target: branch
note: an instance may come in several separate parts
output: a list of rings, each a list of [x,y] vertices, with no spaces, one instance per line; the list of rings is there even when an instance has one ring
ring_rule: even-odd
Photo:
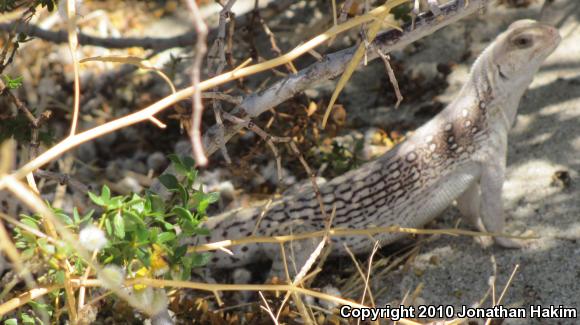
[[[140,47],[144,49],[150,49],[158,51],[164,50],[176,47],[186,47],[192,45],[192,41],[196,40],[196,33],[194,29],[177,36],[167,38],[149,37],[140,37],[106,38],[93,36],[80,32],[78,34],[78,40],[80,45],[86,45],[102,47],[112,49],[122,49],[134,47]],[[11,32],[15,26],[14,32],[23,33],[29,36],[34,37],[57,44],[68,42],[67,30],[54,31],[50,31],[31,24],[25,24],[14,21],[9,23],[0,23],[0,31],[5,32]],[[271,17],[284,10],[292,4],[294,0],[278,0],[276,1],[267,1],[266,7],[263,8],[265,17]],[[240,12],[236,12],[237,16],[245,15],[246,9]]]
[[[277,82],[265,90],[248,96],[231,114],[246,119],[251,119],[291,98],[296,94],[341,74],[352,58],[357,46],[326,55],[322,61],[315,63],[293,75],[288,76]],[[435,17],[430,13],[425,13],[417,17],[414,30],[409,23],[403,26],[403,32],[391,30],[377,36],[372,43],[371,48],[375,48],[383,53],[389,53],[395,50],[399,50],[412,43],[440,29],[472,14],[486,6],[488,0],[470,0],[467,5],[464,0],[453,0],[441,7],[441,14]],[[242,128],[242,124],[228,123],[223,131],[223,136],[218,137],[219,127],[215,124],[204,135],[204,141],[205,151],[208,156],[214,153],[220,147],[219,138],[226,142]],[[152,191],[165,195],[164,189],[156,179],[151,187]],[[368,62],[379,57],[377,51],[368,51]],[[188,150],[176,153],[180,155],[190,155],[192,151]],[[171,165],[164,173],[170,172],[176,174]]]
[[[89,35],[79,32],[78,39],[80,45],[89,45],[103,47],[111,49],[121,49],[133,47],[140,47],[146,49],[162,50],[177,47],[183,47],[192,45],[192,39],[196,40],[196,32],[192,30],[177,36],[167,38],[145,37],[104,38]],[[68,42],[68,35],[66,30],[54,31],[46,30],[35,25],[18,23],[17,24],[14,31],[21,33],[47,41],[58,44]],[[0,31],[8,32],[14,27],[15,22],[9,23],[0,23]]]

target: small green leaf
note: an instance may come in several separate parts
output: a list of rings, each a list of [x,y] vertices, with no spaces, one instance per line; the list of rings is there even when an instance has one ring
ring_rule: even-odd
[[[200,254],[196,254],[194,255],[193,264],[192,266],[197,267],[203,266],[207,264],[209,262],[211,254],[207,253],[202,253]]]
[[[196,230],[198,227],[199,222],[196,220],[182,220],[181,226],[184,233],[193,234]]]
[[[151,195],[151,196],[147,198],[150,200],[150,207],[148,210],[153,212],[157,212],[164,213],[165,211],[165,202],[162,198],[157,195]]]
[[[126,203],[127,205],[131,207],[131,209],[136,211],[136,212],[140,214],[144,212],[145,210],[145,200],[136,194],[133,194],[133,195],[130,201]]]
[[[158,235],[161,231],[162,230],[158,227],[153,227],[149,229],[149,239],[151,242],[155,242]]]
[[[18,325],[18,323],[17,319],[13,318],[9,319],[8,319],[4,321],[4,324],[7,325]]]
[[[25,313],[21,313],[20,316],[23,324],[28,325],[28,324],[33,325],[35,324],[34,318],[29,315]]]
[[[187,252],[187,245],[182,245],[174,249],[173,256],[174,259],[177,260],[181,259]]]
[[[188,156],[182,156],[181,159],[182,162],[185,167],[189,170],[193,169],[195,166],[195,161],[192,157]]]
[[[193,170],[189,170],[186,174],[188,188],[191,188],[197,179],[198,171],[194,169]]]
[[[175,226],[172,224],[168,222],[164,222],[163,224],[165,228],[165,230],[171,230],[175,229]]]
[[[88,192],[89,197],[93,203],[99,206],[105,206],[105,201],[99,196],[91,192]]]
[[[56,249],[54,245],[48,243],[48,240],[45,238],[39,238],[37,242],[40,248],[46,253],[51,255],[55,253]]]
[[[92,219],[92,215],[94,214],[94,210],[90,210],[89,212],[84,215],[80,221],[81,224],[86,222]]]
[[[138,214],[131,210],[123,210],[123,215],[129,218],[140,226],[143,227],[147,227],[147,225],[143,219]]]
[[[107,185],[103,185],[103,189],[101,191],[101,197],[106,200],[109,200],[111,197],[111,190]]]
[[[177,179],[174,175],[170,174],[164,174],[159,176],[159,180],[167,189],[172,190],[176,190],[178,187],[179,183]]]
[[[75,224],[78,225],[80,224],[81,219],[79,214],[78,211],[77,207],[73,207],[73,219]]]
[[[113,218],[114,232],[117,237],[121,239],[125,237],[125,227],[124,220],[121,214],[122,213],[116,213]]]
[[[68,257],[71,256],[76,253],[76,248],[73,247],[69,244],[65,244],[63,245],[56,245],[56,252],[59,254],[61,254]]]
[[[176,236],[174,233],[170,232],[162,232],[164,233],[160,233],[157,237],[157,241],[155,242],[159,243],[159,244],[168,242],[174,240]]]
[[[21,221],[24,224],[33,229],[38,230],[39,230],[39,228],[37,224],[36,220],[35,220],[31,218],[22,218]]]
[[[192,221],[194,220],[194,218],[190,211],[179,206],[177,206],[173,208],[172,211],[174,213],[181,219]]]
[[[206,194],[202,192],[198,192],[194,194],[194,198],[198,203],[196,210],[200,213],[204,215],[206,211],[208,206],[212,203],[218,201],[219,197],[219,193],[215,192],[210,193]]]
[[[146,242],[148,239],[149,235],[149,231],[145,228],[139,228],[135,233],[135,234],[137,241],[142,242]]]
[[[109,218],[106,218],[105,221],[105,228],[107,232],[107,235],[110,236],[113,234],[112,226]]]
[[[176,171],[180,173],[180,174],[184,174],[188,171],[186,167],[182,162],[181,159],[176,155],[172,154],[167,157],[171,160],[171,161]]]
[[[103,260],[103,264],[109,264],[113,261],[115,257],[112,255],[107,257],[106,257],[104,261]]]
[[[67,225],[74,225],[73,219],[71,219],[68,215],[63,212],[57,212],[59,213],[55,213],[55,214],[58,218],[59,219]]]
[[[220,194],[219,192],[212,192],[205,194],[207,195],[207,199],[210,204],[217,202],[219,200]]]
[[[188,192],[183,185],[179,184],[178,185],[178,189],[181,199],[182,203],[185,205],[188,203],[190,196]]]
[[[107,185],[103,185],[102,191],[101,194],[101,198],[106,202],[108,202],[109,201],[111,197],[111,193],[109,187]]]
[[[26,249],[21,252],[21,257],[24,259],[29,259],[36,255],[34,248],[28,248],[30,249]]]
[[[121,196],[117,196],[115,197],[114,197],[109,200],[107,205],[108,209],[113,209],[111,210],[118,209],[123,205],[123,199],[125,199]]]

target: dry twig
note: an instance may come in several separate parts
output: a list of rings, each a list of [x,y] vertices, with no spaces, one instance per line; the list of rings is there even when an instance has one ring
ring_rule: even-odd
[[[201,75],[201,65],[207,50],[206,40],[208,32],[207,26],[203,21],[198,6],[194,0],[186,0],[186,2],[191,11],[194,25],[197,35],[196,45],[195,47],[196,51],[192,66],[192,79],[193,95],[192,112],[190,137],[194,159],[198,165],[203,166],[207,165],[208,160],[205,154],[201,139],[201,127],[203,108],[201,97],[201,90],[199,86]]]

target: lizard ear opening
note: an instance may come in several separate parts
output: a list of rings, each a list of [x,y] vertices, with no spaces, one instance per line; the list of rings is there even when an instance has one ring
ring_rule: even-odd
[[[531,36],[527,35],[519,35],[516,37],[514,37],[511,41],[512,44],[519,49],[523,49],[531,47],[533,44],[533,40]]]

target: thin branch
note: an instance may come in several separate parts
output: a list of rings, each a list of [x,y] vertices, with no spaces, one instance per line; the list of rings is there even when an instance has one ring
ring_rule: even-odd
[[[73,136],[76,132],[79,114],[80,104],[80,80],[79,69],[80,69],[77,55],[78,39],[76,25],[76,15],[75,0],[67,0],[65,4],[66,6],[67,18],[67,22],[68,43],[72,61],[74,76],[74,91],[73,114],[71,123],[70,136]],[[76,319],[76,315],[74,312],[71,318]]]
[[[233,45],[233,34],[235,23],[234,16],[231,9],[237,0],[229,0],[220,12],[219,18],[218,35],[213,44],[208,54],[209,67],[208,70],[214,75],[218,75],[222,73],[226,65],[226,43],[228,44],[228,48]],[[212,100],[212,107],[216,121],[216,122],[220,129],[218,141],[222,143],[220,147],[222,155],[228,164],[231,164],[231,159],[229,155],[223,139],[223,132],[224,128],[223,124],[223,120],[221,116],[222,107],[221,102],[216,99]],[[216,86],[215,92],[220,91]],[[233,59],[230,55],[231,63],[233,63]],[[229,21],[229,28],[226,28],[228,24]],[[228,39],[226,42],[226,33]]]
[[[146,37],[126,37],[122,38],[100,37],[90,35],[83,33],[78,33],[78,40],[80,45],[97,46],[112,49],[124,49],[134,47],[139,47],[144,49],[163,50],[176,47],[186,47],[191,45],[191,40],[197,38],[195,30],[191,30],[180,35],[168,38]],[[22,33],[28,36],[37,38],[54,43],[59,44],[68,42],[67,30],[54,31],[50,31],[31,24],[24,24],[16,22],[0,23],[0,31],[5,32],[10,31],[16,23],[15,32]]]
[[[395,74],[391,66],[390,61],[390,56],[384,53],[379,49],[377,49],[377,52],[382,60],[383,60],[387,74],[392,85],[394,89],[397,100],[396,105],[395,103],[395,108],[398,108],[403,99],[404,99],[400,91],[399,85],[396,78]]]
[[[207,165],[208,160],[204,152],[203,145],[201,139],[201,127],[203,108],[201,97],[201,90],[199,86],[201,75],[201,66],[207,50],[206,40],[208,32],[207,26],[204,22],[198,7],[194,0],[185,0],[192,13],[194,26],[197,33],[196,50],[192,66],[192,79],[193,95],[192,112],[190,136],[192,145],[193,155],[195,160],[198,165],[203,166]]]

